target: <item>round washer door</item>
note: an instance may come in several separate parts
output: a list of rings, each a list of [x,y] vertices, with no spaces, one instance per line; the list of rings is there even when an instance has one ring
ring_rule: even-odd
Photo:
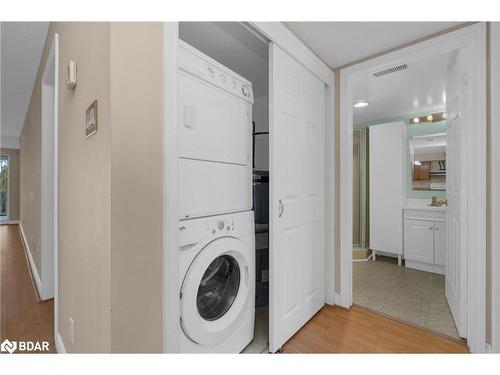
[[[244,318],[249,290],[249,262],[244,243],[234,237],[222,237],[211,242],[203,248],[193,261],[185,277],[182,285],[181,310],[181,325],[186,335],[193,341],[202,345],[214,345],[229,337],[234,331],[236,325]]]

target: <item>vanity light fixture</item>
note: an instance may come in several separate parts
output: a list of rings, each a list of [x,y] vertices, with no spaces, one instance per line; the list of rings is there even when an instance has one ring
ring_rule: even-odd
[[[423,116],[417,117],[410,119],[409,124],[412,125],[420,124],[428,122],[439,122],[445,120],[446,120],[446,113],[444,112],[440,112],[436,113],[430,114]]]
[[[367,106],[368,106],[369,103],[365,101],[359,101],[357,102],[353,105],[355,109],[356,108],[359,109],[359,108],[363,108]]]
[[[414,160],[414,165],[415,165],[419,166],[423,164],[419,161],[417,159],[415,162]]]

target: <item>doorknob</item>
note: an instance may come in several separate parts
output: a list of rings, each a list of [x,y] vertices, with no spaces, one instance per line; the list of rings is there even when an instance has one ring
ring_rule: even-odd
[[[283,214],[284,210],[284,206],[281,199],[279,201],[279,210],[278,217],[281,218]]]

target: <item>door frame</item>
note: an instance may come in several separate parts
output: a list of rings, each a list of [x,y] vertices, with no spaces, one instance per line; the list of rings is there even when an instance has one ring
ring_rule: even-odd
[[[56,202],[55,186],[56,164],[55,142],[56,138],[56,112],[57,107],[56,86],[56,81],[55,46],[56,40],[54,39],[46,60],[40,85],[41,87],[41,126],[42,130],[41,159],[41,239],[40,247],[41,255],[40,276],[41,280],[40,297],[43,300],[53,298],[55,289],[54,269],[55,263],[55,252]]]
[[[498,105],[500,98],[500,22],[490,22],[490,59],[491,63],[490,88],[490,109],[491,113],[490,124],[490,147],[491,163],[489,168],[491,185],[489,195],[491,202],[491,225],[489,229],[491,234],[489,239],[491,248],[491,281],[492,285],[491,292],[491,348],[493,353],[500,353],[500,242],[500,197],[492,192],[500,192],[500,131],[499,127],[500,121],[500,109]]]
[[[163,351],[169,353],[179,352],[180,325],[179,320],[179,294],[178,287],[179,279],[178,202],[178,193],[177,178],[171,178],[178,175],[177,156],[178,152],[177,137],[178,100],[177,96],[178,84],[177,74],[178,64],[177,42],[179,35],[179,22],[164,22],[163,27],[163,62],[164,66],[163,83],[164,100],[163,123],[163,164],[162,235],[163,269]],[[319,78],[325,83],[326,110],[325,111],[326,125],[326,183],[325,192],[326,196],[325,239],[326,260],[325,265],[325,303],[333,304],[335,292],[335,257],[334,253],[335,233],[335,164],[334,111],[335,99],[334,72],[307,47],[281,22],[252,22],[242,24],[251,31],[261,35],[281,48]]]
[[[419,58],[464,48],[469,66],[468,88],[471,99],[469,116],[474,120],[475,127],[470,133],[467,157],[470,167],[467,181],[462,182],[468,185],[468,249],[474,249],[474,253],[468,250],[468,344],[472,352],[485,352],[486,316],[486,27],[485,23],[478,23],[383,55],[340,70],[340,151],[340,236],[341,282],[340,297],[336,304],[349,308],[352,304],[352,176],[353,119],[351,81],[354,75],[367,73],[394,64],[402,63],[409,58]]]
[[[6,210],[6,214],[5,218],[0,219],[0,224],[9,223],[10,221],[10,170],[10,158],[8,154],[1,154],[1,156],[5,156],[7,159],[7,197]]]
[[[45,221],[50,221],[49,231],[52,233],[52,242],[49,247],[45,246],[45,252],[42,251],[42,267],[40,295],[42,299],[50,298],[54,297],[54,333],[56,348],[57,352],[65,352],[58,330],[58,315],[59,297],[58,293],[59,289],[58,280],[58,137],[59,79],[59,34],[55,33],[53,37],[52,43],[47,57],[42,75],[41,89],[42,103],[42,132],[44,132],[44,106],[43,99],[46,85],[52,86],[52,83],[46,84],[46,77],[50,74],[48,69],[53,69],[53,113],[52,138],[45,138],[45,142],[42,142],[42,150],[52,150],[52,157],[49,159],[42,157],[42,163],[52,163],[52,173],[47,174],[43,167],[42,170],[42,180],[50,185],[50,191],[46,192],[47,196],[51,195],[52,215],[46,215],[42,209],[42,223]],[[52,276],[48,281],[43,271],[44,265],[48,266],[47,262],[43,261],[44,258],[51,262],[50,266],[53,267]],[[49,282],[53,285],[51,287],[46,284]],[[47,252],[50,251],[50,257]]]

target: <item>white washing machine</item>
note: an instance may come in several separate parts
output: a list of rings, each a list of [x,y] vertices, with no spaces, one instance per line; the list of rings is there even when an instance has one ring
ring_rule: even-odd
[[[180,341],[180,353],[239,353],[253,340],[255,311],[255,249],[254,216],[252,211],[187,220],[180,222],[180,278],[179,283],[181,336]]]
[[[233,212],[252,210],[252,114],[253,94],[251,82],[184,42],[179,40],[179,60],[178,132],[179,180],[179,215],[181,220]]]

